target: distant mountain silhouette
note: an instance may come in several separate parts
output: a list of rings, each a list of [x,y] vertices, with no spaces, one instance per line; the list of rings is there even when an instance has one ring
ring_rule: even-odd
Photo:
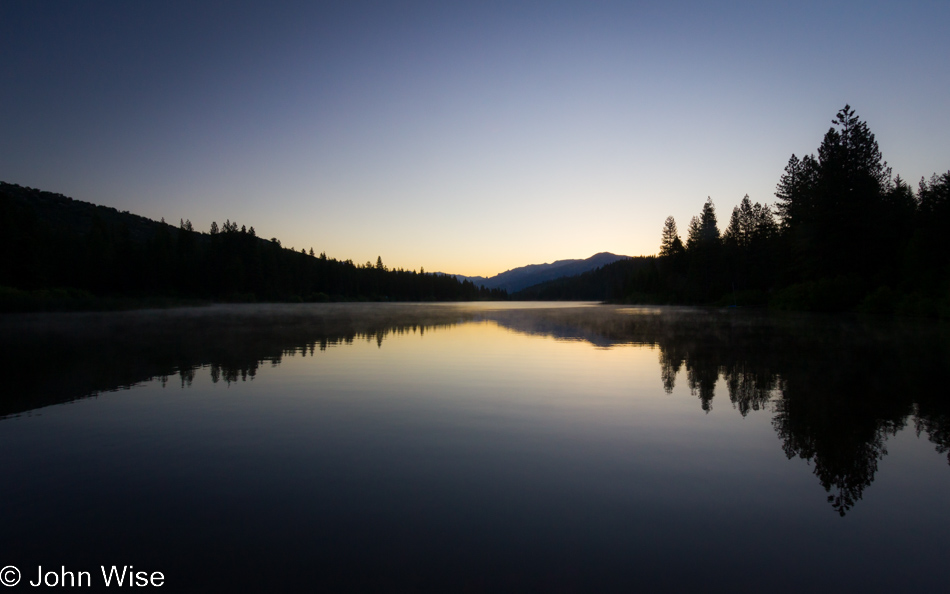
[[[639,256],[621,259],[573,276],[567,276],[541,282],[513,292],[509,293],[511,299],[525,301],[616,301],[631,294],[632,288],[639,283],[649,282],[649,278],[655,274],[655,256]]]
[[[509,294],[534,285],[559,278],[575,276],[630,257],[606,252],[602,252],[585,259],[572,259],[560,260],[550,263],[529,265],[509,270],[491,277],[452,275],[461,281],[470,281],[477,286],[483,286],[489,289],[505,289]]]

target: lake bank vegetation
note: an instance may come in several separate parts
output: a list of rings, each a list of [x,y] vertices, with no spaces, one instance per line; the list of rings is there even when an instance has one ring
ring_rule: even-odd
[[[516,299],[596,299],[632,303],[761,306],[804,311],[859,311],[871,313],[950,317],[950,182],[950,171],[920,181],[916,191],[898,175],[893,178],[873,134],[848,105],[838,113],[815,155],[791,156],[777,185],[775,206],[753,203],[747,195],[733,210],[723,232],[711,198],[689,223],[684,243],[672,216],[666,219],[662,229],[659,255],[618,262],[579,276],[535,286],[513,295]]]
[[[484,289],[451,276],[387,267],[381,259],[360,265],[315,254],[313,250],[285,248],[277,238],[258,238],[254,229],[226,220],[220,228],[215,221],[208,232],[196,231],[190,221],[182,220],[176,226],[34,189],[0,182],[0,310],[19,311],[114,309],[184,305],[206,302],[453,301],[508,298],[506,291]]]

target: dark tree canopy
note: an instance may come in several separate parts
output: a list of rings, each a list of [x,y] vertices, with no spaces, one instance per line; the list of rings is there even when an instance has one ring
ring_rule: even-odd
[[[916,315],[950,316],[950,206],[950,172],[921,180],[916,192],[898,176],[894,177],[869,126],[848,104],[837,113],[814,155],[790,156],[776,187],[774,208],[743,197],[732,211],[727,228],[720,239],[713,202],[709,198],[689,224],[686,245],[680,258],[674,258],[675,223],[669,217],[664,224],[655,276],[633,283],[629,299],[673,303],[767,304],[783,308],[834,311],[853,309],[877,313],[898,312]]]
[[[749,196],[745,195],[739,205],[733,209],[729,225],[723,235],[723,242],[727,245],[744,249],[751,249],[756,245],[768,240],[776,234],[778,229],[769,206],[764,206],[759,203],[752,204]]]

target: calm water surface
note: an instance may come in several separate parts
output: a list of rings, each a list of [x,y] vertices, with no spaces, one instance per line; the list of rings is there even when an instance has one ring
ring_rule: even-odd
[[[334,304],[293,306],[234,306],[136,313],[35,315],[0,318],[3,387],[0,416],[0,565],[16,565],[23,572],[23,590],[42,568],[92,572],[92,586],[101,585],[100,565],[124,565],[165,574],[165,591],[696,591],[945,591],[950,579],[950,398],[946,380],[950,359],[946,329],[929,323],[794,316],[737,311],[606,306],[506,304],[438,305]]]

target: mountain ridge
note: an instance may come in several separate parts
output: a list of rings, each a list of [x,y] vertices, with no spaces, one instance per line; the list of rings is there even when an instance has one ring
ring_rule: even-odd
[[[490,277],[470,276],[447,273],[461,281],[470,281],[477,286],[481,285],[489,289],[497,288],[506,290],[509,294],[540,283],[566,277],[574,276],[631,257],[607,252],[600,252],[586,259],[567,259],[541,264],[531,264],[508,270]]]

